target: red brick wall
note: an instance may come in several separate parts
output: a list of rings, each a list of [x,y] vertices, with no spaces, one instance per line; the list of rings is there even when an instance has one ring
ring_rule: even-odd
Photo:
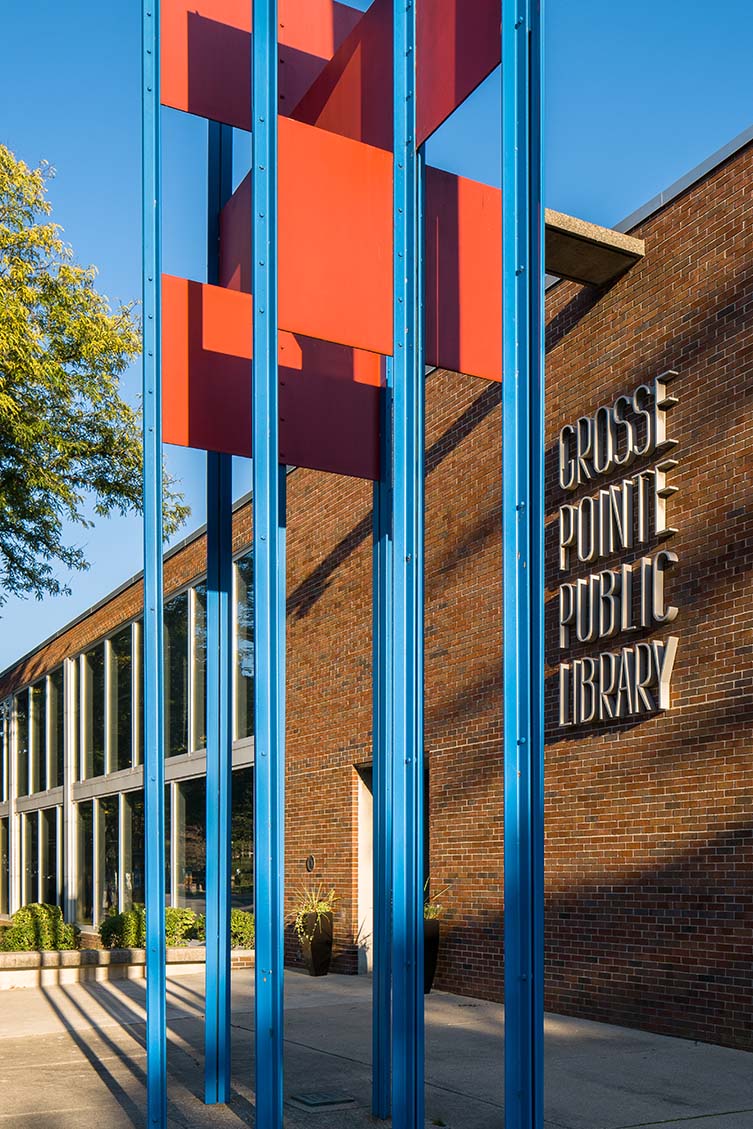
[[[670,711],[651,718],[565,732],[556,728],[554,694],[550,694],[546,817],[548,1005],[553,1010],[750,1048],[753,1003],[752,948],[753,685],[751,681],[753,526],[753,233],[751,199],[753,150],[749,147],[645,223],[635,232],[646,239],[646,259],[602,297],[563,283],[548,299],[548,478],[550,519],[564,499],[556,478],[556,429],[671,368],[679,372],[670,389],[680,400],[668,418],[669,434],[679,441],[672,455],[680,461],[670,478],[679,489],[670,502],[671,524],[679,530],[666,544],[680,559],[667,577],[668,599],[680,609],[674,625],[649,634],[679,636]],[[558,663],[556,533],[550,529],[548,660]],[[573,647],[571,656],[619,646],[619,637],[610,644]],[[597,570],[585,564],[572,577]]]
[[[753,466],[753,233],[750,192],[753,154],[749,147],[641,226],[647,258],[605,294],[562,283],[548,295],[548,511],[550,523],[564,500],[553,470],[559,428],[670,368],[678,369],[669,432],[679,440],[671,512],[678,532],[668,545],[680,558],[667,580],[669,599],[681,609],[671,632],[680,638],[669,712],[642,720],[558,731],[552,675],[560,658],[556,635],[556,536],[550,527],[548,547],[548,726],[546,802],[547,1008],[737,1046],[751,1046],[751,821],[753,814],[751,639],[753,520],[750,477]],[[430,770],[431,870],[434,891],[448,885],[437,985],[467,994],[499,998],[502,980],[501,517],[500,386],[439,371],[427,381],[426,746]],[[371,758],[371,485],[299,470],[288,479],[288,684],[286,860],[288,891],[312,880],[335,886],[341,897],[336,968],[354,971],[357,922],[357,773]],[[13,672],[0,691],[22,684],[109,630],[138,607],[140,590],[136,585]],[[167,584],[174,588],[202,570],[205,547],[201,539],[167,563]],[[236,547],[250,540],[250,515],[247,509],[236,517]],[[312,877],[304,869],[309,853],[317,860]]]

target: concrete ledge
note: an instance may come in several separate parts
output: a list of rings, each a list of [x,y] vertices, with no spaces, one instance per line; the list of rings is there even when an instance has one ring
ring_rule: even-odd
[[[545,260],[547,272],[568,280],[600,287],[606,286],[615,281],[641,259],[645,253],[645,244],[643,240],[548,209],[545,214]]]
[[[86,949],[69,951],[0,953],[0,991],[17,988],[44,987],[88,981],[103,981],[117,979],[141,979],[145,977],[146,954],[144,949]],[[203,972],[207,951],[199,945],[167,948],[167,977],[171,977]],[[234,949],[231,954],[231,968],[249,968],[254,966],[254,950]]]

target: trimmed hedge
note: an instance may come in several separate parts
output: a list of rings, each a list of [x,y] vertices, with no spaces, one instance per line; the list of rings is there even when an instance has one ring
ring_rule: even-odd
[[[146,918],[144,905],[136,905],[130,910],[108,916],[100,925],[99,930],[102,943],[105,948],[144,948],[146,944]],[[205,944],[205,915],[198,915],[191,909],[168,907],[165,911],[165,943],[171,947],[186,946],[192,939]],[[255,936],[254,915],[240,910],[231,910],[231,943],[232,947],[253,948]]]
[[[64,922],[61,909],[57,906],[40,903],[31,903],[21,908],[12,916],[11,923],[3,932],[0,938],[0,950],[8,952],[47,951],[72,950],[77,948],[78,932],[74,926]]]
[[[102,943],[105,948],[144,948],[146,944],[146,933],[145,908],[141,905],[135,905],[132,909],[106,917],[100,925],[99,930]]]
[[[237,909],[231,909],[230,931],[231,947],[236,948],[255,949],[255,919],[253,913]],[[205,937],[206,923],[204,915],[198,915],[195,933],[195,938],[205,945]]]

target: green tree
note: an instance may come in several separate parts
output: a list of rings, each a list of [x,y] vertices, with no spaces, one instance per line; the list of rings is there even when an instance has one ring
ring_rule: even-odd
[[[56,566],[83,571],[89,566],[82,548],[66,543],[65,522],[88,527],[87,502],[98,516],[141,510],[141,416],[120,395],[120,377],[141,349],[140,327],[131,304],[111,312],[107,299],[95,290],[96,269],[75,264],[71,249],[62,240],[59,226],[49,221],[48,181],[53,173],[45,163],[33,170],[0,144],[0,606],[12,594],[41,596],[69,590],[56,576]],[[188,512],[167,474],[165,478],[165,537],[183,523]]]

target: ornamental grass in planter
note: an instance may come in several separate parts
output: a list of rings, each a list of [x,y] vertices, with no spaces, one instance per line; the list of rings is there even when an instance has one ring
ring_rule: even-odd
[[[294,930],[298,938],[304,963],[310,975],[317,976],[327,975],[331,963],[333,943],[333,921],[338,898],[333,887],[327,893],[321,883],[316,887],[305,887],[298,891],[295,907],[291,915]]]
[[[440,936],[440,920],[444,912],[444,906],[437,901],[449,890],[449,886],[445,887],[436,895],[429,895],[429,883],[427,879],[424,889],[425,894],[424,909],[424,994],[428,994],[432,988],[437,968]]]

